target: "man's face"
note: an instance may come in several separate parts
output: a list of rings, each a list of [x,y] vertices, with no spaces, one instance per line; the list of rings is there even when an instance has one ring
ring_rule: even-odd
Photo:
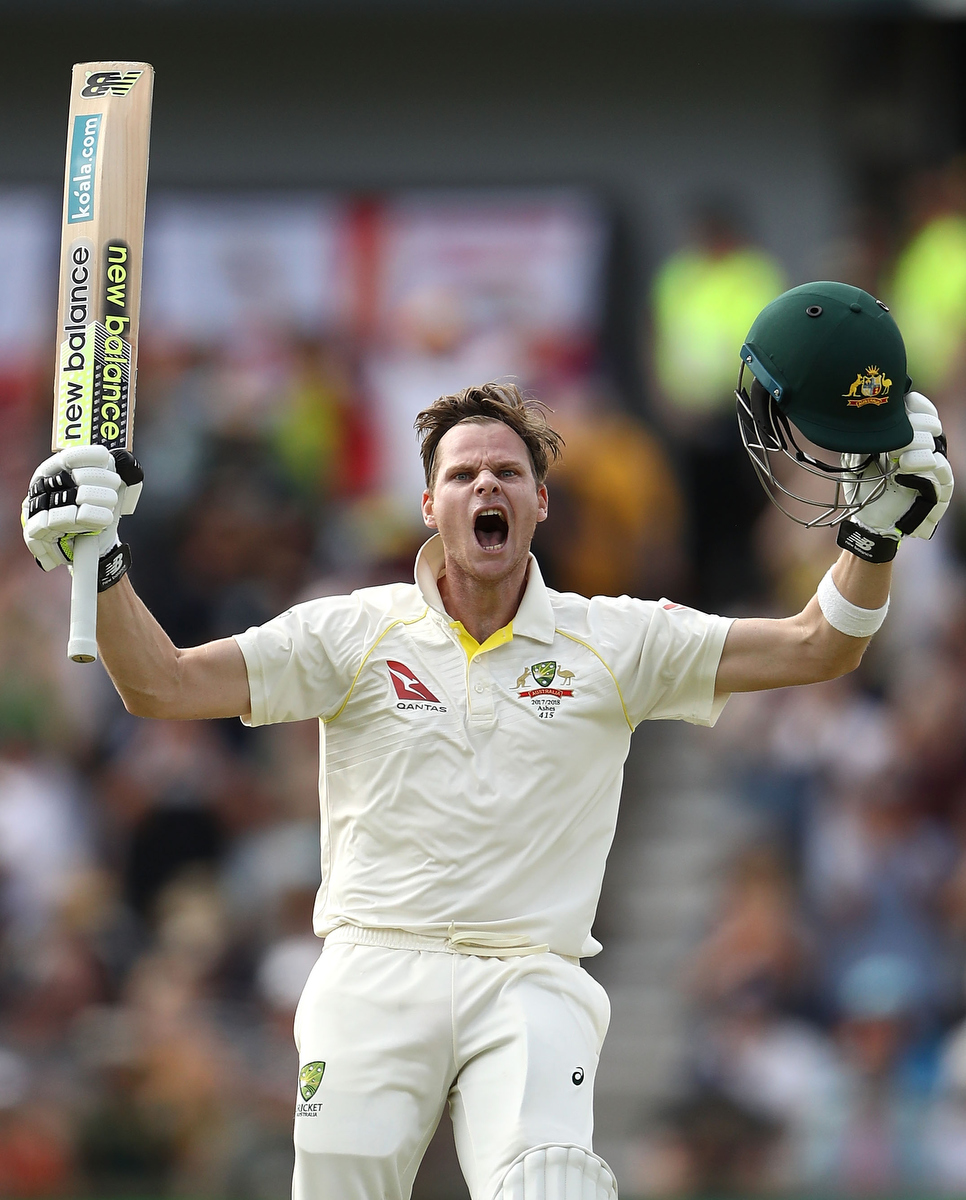
[[[427,526],[440,532],[448,562],[480,581],[497,582],[510,576],[521,561],[526,559],[537,522],[546,519],[548,500],[546,487],[535,483],[529,452],[521,437],[505,424],[494,420],[484,424],[464,423],[451,428],[439,442],[435,457],[437,469],[433,491],[423,493],[422,512]]]

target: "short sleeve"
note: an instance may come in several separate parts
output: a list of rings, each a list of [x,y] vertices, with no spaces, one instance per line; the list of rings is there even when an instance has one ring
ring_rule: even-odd
[[[701,725],[714,725],[729,696],[715,694],[715,677],[731,619],[708,614],[668,601],[642,601],[625,596],[616,598],[597,597],[592,601],[588,612],[592,633],[618,683],[630,723],[634,726],[647,719],[678,719]]]
[[[358,666],[359,646],[365,644],[368,620],[355,595],[320,599],[297,605],[261,626],[251,628],[235,637],[245,659],[251,695],[251,714],[243,723],[255,726],[325,716],[338,708],[351,686],[354,673]]]

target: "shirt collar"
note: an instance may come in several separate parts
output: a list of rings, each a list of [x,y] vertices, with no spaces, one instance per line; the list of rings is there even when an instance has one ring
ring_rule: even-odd
[[[531,553],[529,557],[529,568],[527,585],[519,607],[512,619],[513,635],[526,637],[547,644],[552,643],[555,635],[555,620],[550,598],[536,559]],[[444,556],[441,538],[437,533],[423,544],[417,556],[415,566],[415,581],[424,599],[433,610],[449,619],[439,592],[438,580],[443,571]]]

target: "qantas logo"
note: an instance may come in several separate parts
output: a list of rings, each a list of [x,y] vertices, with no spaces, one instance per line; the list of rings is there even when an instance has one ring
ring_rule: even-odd
[[[410,668],[398,661],[387,660],[387,665],[396,694],[399,699],[423,700],[438,704],[439,700],[417,677]]]
[[[404,664],[394,660],[386,660],[391,682],[397,698],[397,710],[424,710],[445,712],[446,708],[425,684],[421,682],[411,669]]]

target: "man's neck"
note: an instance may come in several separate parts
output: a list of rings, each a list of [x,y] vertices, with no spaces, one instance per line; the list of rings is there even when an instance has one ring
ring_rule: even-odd
[[[481,581],[467,574],[454,564],[447,562],[444,573],[437,579],[440,595],[447,613],[461,624],[481,645],[495,632],[511,622],[519,607],[526,589],[529,566],[529,555],[508,577],[491,583]]]

